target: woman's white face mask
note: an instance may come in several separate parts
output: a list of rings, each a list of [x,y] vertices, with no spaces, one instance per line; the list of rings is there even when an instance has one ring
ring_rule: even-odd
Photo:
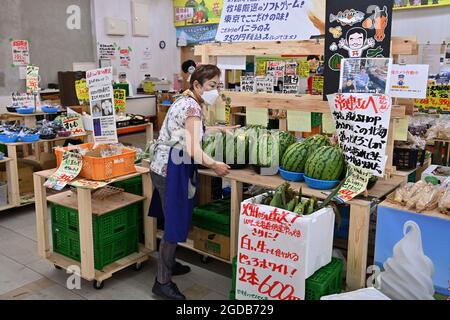
[[[201,96],[201,97],[207,105],[211,106],[215,104],[219,96],[219,91],[216,89],[212,89],[214,90],[205,91]]]

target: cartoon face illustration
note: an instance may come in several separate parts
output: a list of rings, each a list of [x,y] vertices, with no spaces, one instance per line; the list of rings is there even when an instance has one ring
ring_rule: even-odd
[[[403,74],[399,74],[398,77],[398,85],[402,86],[403,84],[404,86],[404,82],[405,76]]]
[[[357,58],[362,57],[364,51],[369,48],[373,48],[375,44],[374,38],[367,38],[367,32],[364,28],[356,27],[349,30],[346,35],[346,38],[340,40],[338,45],[339,47],[348,51],[349,57],[353,58]]]

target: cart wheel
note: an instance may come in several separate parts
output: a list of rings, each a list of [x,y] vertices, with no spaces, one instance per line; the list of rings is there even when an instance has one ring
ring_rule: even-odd
[[[57,266],[59,265],[54,264],[54,267],[59,270],[63,269],[61,268],[63,267]]]
[[[142,269],[143,265],[141,262],[139,262],[134,265],[134,270],[136,271],[140,271]]]
[[[201,255],[201,263],[206,264],[210,263],[211,262],[211,258],[210,257],[205,255]]]
[[[103,289],[104,285],[104,281],[94,281],[93,284],[94,289],[99,290]]]

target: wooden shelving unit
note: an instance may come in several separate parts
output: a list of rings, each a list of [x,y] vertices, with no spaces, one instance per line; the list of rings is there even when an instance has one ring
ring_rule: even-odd
[[[138,270],[142,262],[148,260],[148,254],[156,250],[156,220],[147,216],[152,194],[152,187],[148,168],[137,167],[135,173],[109,180],[108,184],[129,179],[138,176],[142,176],[143,197],[125,193],[102,200],[92,198],[91,191],[98,190],[98,187],[84,188],[76,187],[76,195],[70,191],[48,196],[46,188],[43,186],[46,180],[54,173],[56,169],[48,170],[34,173],[34,179],[38,251],[41,257],[53,263],[56,267],[66,269],[74,265],[79,267],[81,271],[81,277],[89,281],[94,281],[94,287],[98,289],[103,288],[103,282],[117,272],[134,264]],[[94,251],[92,221],[92,214],[101,215],[137,202],[144,200],[143,212],[145,239],[145,244],[139,247],[139,251],[117,261],[100,270],[94,270]],[[78,210],[80,236],[81,262],[75,261],[52,251],[51,246],[48,226],[49,222],[47,202],[55,203]],[[70,185],[80,179],[75,179]]]

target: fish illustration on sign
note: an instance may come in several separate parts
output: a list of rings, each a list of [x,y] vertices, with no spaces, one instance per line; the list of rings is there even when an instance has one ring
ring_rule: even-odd
[[[377,42],[381,42],[384,40],[385,36],[385,30],[388,24],[388,11],[386,6],[385,5],[382,11],[379,7],[375,7],[375,13],[364,21],[362,25],[364,28],[369,29],[375,29],[375,39]]]
[[[342,27],[340,26],[336,26],[338,27],[333,27],[329,28],[329,32],[333,35],[333,38],[337,39],[341,37],[342,35]]]
[[[337,21],[343,26],[349,25],[352,26],[357,23],[363,21],[365,15],[363,12],[352,9],[348,9],[344,11],[339,11],[337,15],[330,14],[330,23]]]

